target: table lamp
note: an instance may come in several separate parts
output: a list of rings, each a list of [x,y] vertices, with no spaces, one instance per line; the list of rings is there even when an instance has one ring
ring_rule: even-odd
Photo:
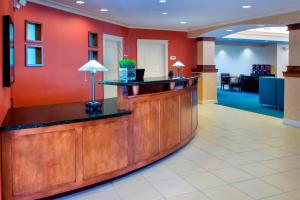
[[[178,71],[177,76],[177,78],[181,78],[181,76],[180,71],[181,67],[185,67],[185,65],[179,61],[178,61],[172,65],[174,66],[172,67],[176,67]]]
[[[100,111],[102,106],[100,102],[95,101],[95,76],[96,72],[107,71],[109,71],[105,67],[95,60],[92,60],[88,62],[80,68],[79,67],[78,71],[91,72],[92,78],[92,101],[86,103],[86,111],[89,112]]]

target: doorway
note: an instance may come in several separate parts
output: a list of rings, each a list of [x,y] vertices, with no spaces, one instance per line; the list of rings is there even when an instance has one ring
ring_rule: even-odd
[[[166,40],[150,40],[140,39],[138,40],[137,41],[137,50],[138,64],[139,68],[144,68],[145,70],[145,78],[167,76],[168,72],[168,41]]]
[[[103,79],[106,80],[117,80],[118,78],[118,61],[122,59],[123,57],[123,38],[121,37],[110,35],[104,34],[103,37],[103,63],[105,67],[107,67],[108,71],[104,73],[104,75]],[[114,98],[118,96],[117,88],[118,87],[114,86],[105,85],[104,88],[104,97],[105,99],[110,98]]]

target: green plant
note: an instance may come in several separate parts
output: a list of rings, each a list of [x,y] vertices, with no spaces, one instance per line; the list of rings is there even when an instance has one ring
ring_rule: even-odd
[[[119,60],[119,64],[120,68],[135,68],[136,61],[134,60]]]

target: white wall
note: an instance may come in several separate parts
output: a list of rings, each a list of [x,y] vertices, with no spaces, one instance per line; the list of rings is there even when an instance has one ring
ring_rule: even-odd
[[[288,45],[277,45],[277,77],[283,78],[283,72],[287,70],[287,66],[289,65],[289,50]]]
[[[258,46],[258,45],[253,46],[249,45],[243,45],[227,44],[225,45],[216,45],[216,51],[215,62],[218,70],[218,74],[223,73],[229,73],[237,76],[241,74],[250,75],[252,71],[252,64],[268,64],[276,66],[277,60],[277,45],[266,45],[262,46],[262,45]]]
[[[283,78],[283,71],[286,71],[286,66],[288,66],[289,49],[287,44],[281,44],[259,45],[233,44],[220,44],[216,45],[215,54],[215,60],[216,66],[218,70],[218,81],[220,86],[220,77],[219,79],[221,73],[229,73],[234,76],[238,76],[241,74],[250,75],[252,71],[252,64],[268,64],[272,65],[272,73],[278,77]]]

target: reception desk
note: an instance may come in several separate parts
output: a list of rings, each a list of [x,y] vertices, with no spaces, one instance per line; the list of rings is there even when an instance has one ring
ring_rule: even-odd
[[[13,109],[9,111],[1,127],[2,163],[3,199],[38,199],[68,192],[108,180],[125,174],[150,164],[168,155],[188,143],[193,137],[196,131],[198,122],[197,105],[197,76],[188,78],[174,79],[161,78],[151,79],[135,82],[102,81],[98,84],[116,85],[119,91],[118,98],[102,100],[103,105],[102,112],[96,113],[85,113],[84,103],[76,103],[48,106]]]

